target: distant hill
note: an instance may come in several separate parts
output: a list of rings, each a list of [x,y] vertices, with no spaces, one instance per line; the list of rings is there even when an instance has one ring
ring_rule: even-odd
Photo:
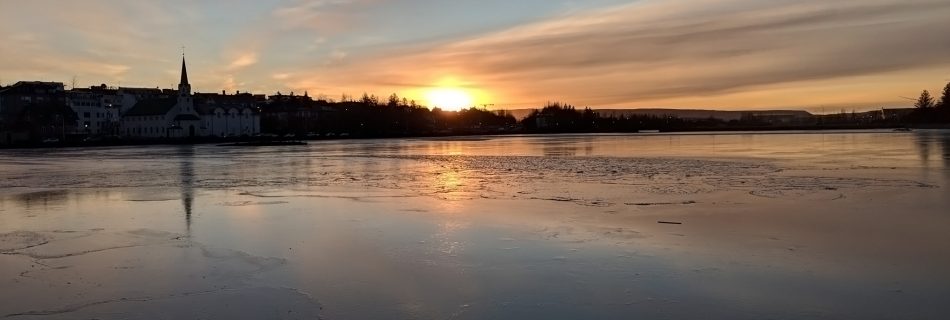
[[[811,113],[801,110],[755,110],[733,111],[690,109],[673,109],[652,108],[648,109],[592,109],[602,116],[632,116],[636,115],[659,116],[671,116],[683,119],[704,119],[713,118],[727,121],[740,119],[743,114],[751,114],[757,116],[789,116],[799,118],[803,118],[812,117]],[[529,115],[536,109],[516,109],[512,110],[508,110],[515,118],[521,120]]]

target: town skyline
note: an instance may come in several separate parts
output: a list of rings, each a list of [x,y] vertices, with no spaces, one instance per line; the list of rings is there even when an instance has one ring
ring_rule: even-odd
[[[820,113],[908,106],[922,87],[937,92],[936,85],[950,79],[950,63],[942,58],[950,49],[935,33],[950,26],[942,17],[950,13],[950,3],[930,0],[894,1],[725,1],[590,1],[580,4],[567,1],[528,1],[514,5],[499,1],[448,4],[425,1],[267,1],[250,4],[210,1],[188,6],[176,1],[159,4],[117,2],[106,0],[75,4],[41,1],[19,4],[16,16],[1,12],[0,51],[7,58],[0,62],[0,80],[5,86],[21,80],[57,81],[83,88],[104,83],[118,87],[174,87],[178,72],[174,65],[185,45],[196,92],[308,93],[337,99],[344,93],[356,96],[367,93],[385,96],[394,93],[433,107],[433,96],[474,106],[493,105],[497,109],[534,108],[550,100],[600,108],[658,108],[736,110],[791,108]],[[410,18],[421,13],[432,19]]]

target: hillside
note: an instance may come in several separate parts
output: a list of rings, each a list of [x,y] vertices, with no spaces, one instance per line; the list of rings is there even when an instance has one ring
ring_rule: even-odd
[[[602,116],[632,116],[636,115],[661,116],[671,116],[686,119],[702,119],[713,118],[727,121],[740,119],[743,114],[751,114],[757,116],[777,116],[779,115],[806,118],[812,116],[810,112],[799,110],[755,110],[733,111],[713,110],[691,109],[673,109],[651,108],[649,109],[595,109],[593,110]],[[515,109],[509,111],[514,117],[520,120],[531,114],[536,109]]]

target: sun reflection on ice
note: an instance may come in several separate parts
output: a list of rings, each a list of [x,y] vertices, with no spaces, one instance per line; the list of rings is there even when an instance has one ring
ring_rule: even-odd
[[[465,247],[461,241],[458,241],[458,233],[466,229],[470,226],[470,223],[454,220],[446,220],[439,224],[438,232],[432,236],[438,241],[438,251],[450,256],[456,256],[464,251]]]
[[[433,195],[442,200],[446,200],[441,202],[440,207],[447,213],[451,213],[458,212],[461,205],[460,201],[465,200],[470,200],[474,197],[472,188],[474,184],[469,177],[457,171],[453,168],[447,168],[444,170],[433,174],[430,185],[434,188]]]

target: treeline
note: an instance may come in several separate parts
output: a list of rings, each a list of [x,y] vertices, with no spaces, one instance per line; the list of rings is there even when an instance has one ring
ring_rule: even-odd
[[[337,101],[322,96],[315,100],[306,96],[271,96],[268,103],[261,108],[261,127],[263,132],[287,136],[351,137],[358,138],[511,133],[562,133],[668,131],[739,130],[894,128],[921,123],[950,123],[950,83],[938,102],[924,90],[915,110],[895,109],[822,115],[747,112],[736,119],[728,120],[717,118],[683,118],[670,115],[646,115],[615,113],[600,114],[588,107],[581,109],[568,104],[553,101],[534,111],[519,121],[507,111],[493,111],[474,107],[457,111],[447,111],[437,108],[431,109],[394,94],[385,99],[366,94],[358,99],[345,95]]]
[[[286,96],[271,97],[273,101],[262,109],[261,126],[264,132],[280,134],[334,136],[346,135],[354,137],[394,137],[451,134],[469,134],[507,132],[515,130],[518,122],[512,115],[504,111],[491,111],[484,109],[473,108],[450,112],[437,108],[431,109],[393,94],[383,101],[376,96],[364,94],[360,99],[353,99],[345,95],[337,102],[323,97],[313,100],[306,98]]]
[[[923,90],[914,105],[915,107],[914,111],[909,115],[907,121],[915,123],[950,123],[950,83],[947,83],[943,90],[941,97],[938,100],[933,97],[928,90]]]
[[[588,107],[580,111],[574,106],[553,101],[542,108],[534,111],[521,121],[521,125],[526,132],[539,133],[571,133],[594,132],[634,132],[646,130],[672,131],[685,130],[698,127],[709,128],[721,127],[728,124],[724,121],[712,118],[704,119],[687,119],[671,116],[636,115],[602,116]]]

